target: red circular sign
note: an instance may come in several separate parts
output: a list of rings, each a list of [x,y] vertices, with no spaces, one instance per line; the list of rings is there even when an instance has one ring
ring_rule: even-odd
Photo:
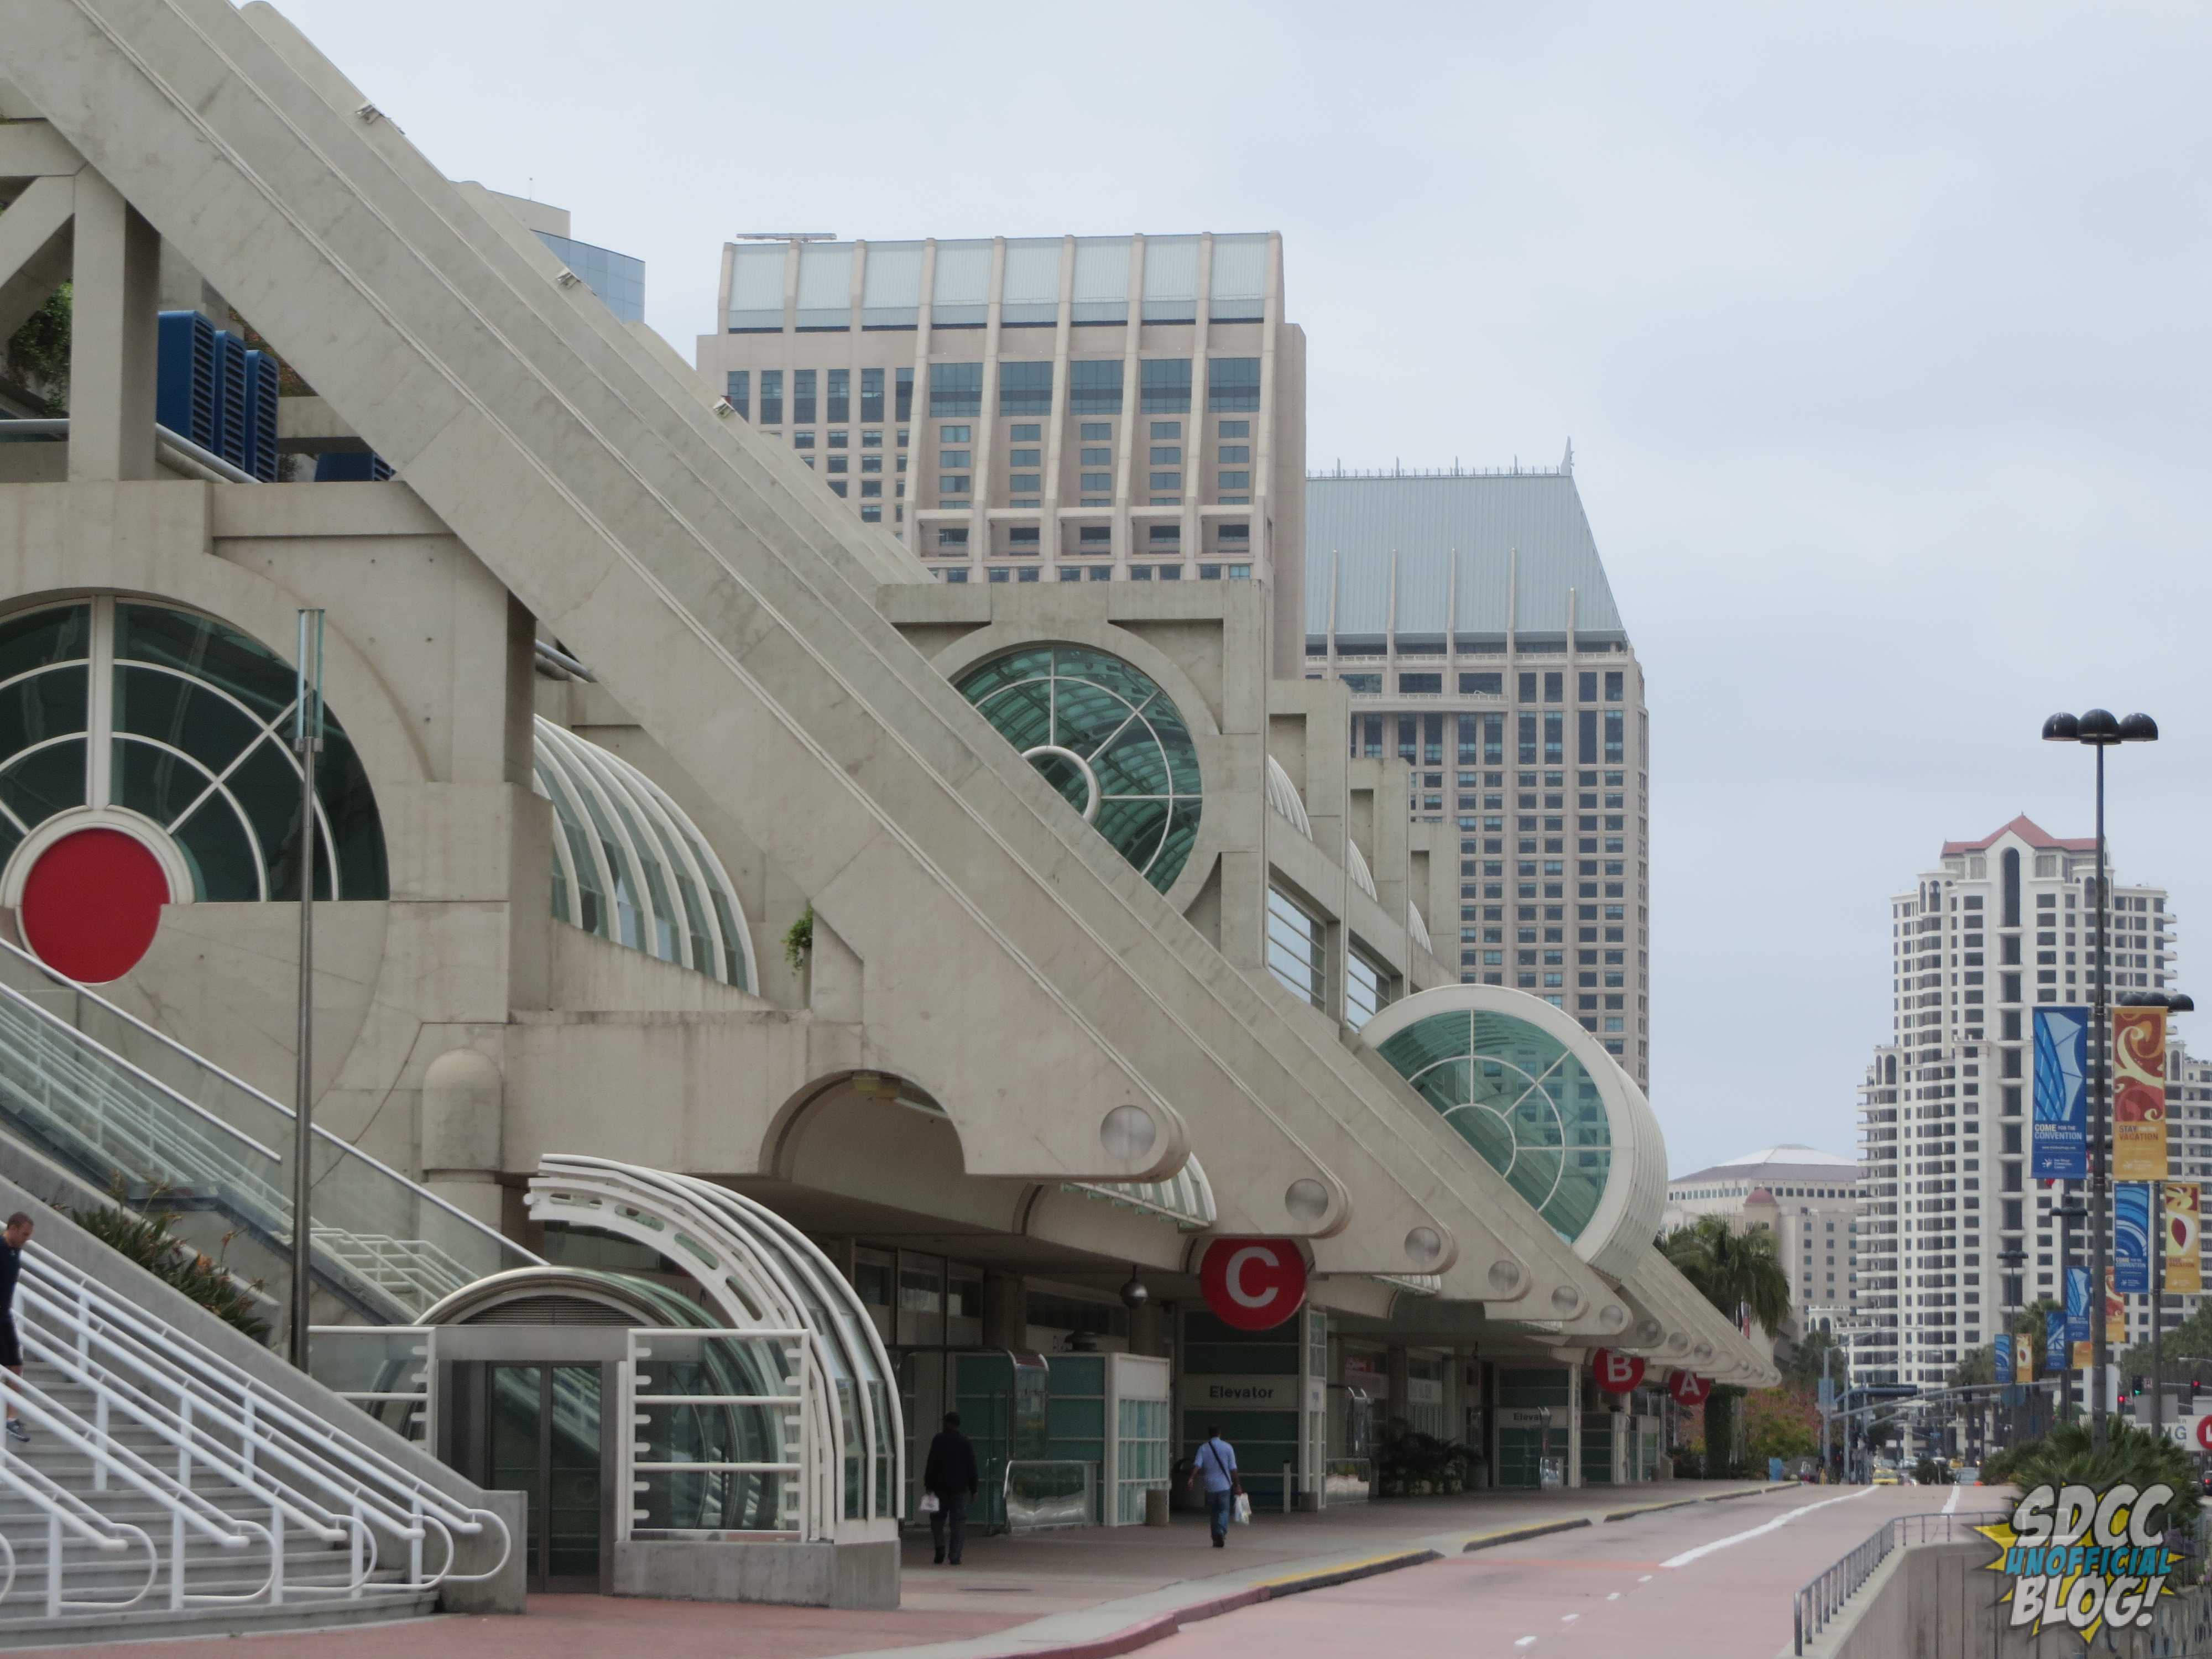
[[[2212,1414],[2198,1419],[2196,1432],[2196,1437],[2201,1447],[2209,1451],[2212,1451]]]
[[[1595,1379],[1600,1389],[1609,1393],[1624,1394],[1632,1391],[1641,1383],[1645,1372],[1645,1361],[1642,1358],[1601,1347],[1593,1353],[1593,1365]]]
[[[70,979],[90,984],[118,980],[137,964],[150,945],[170,896],[167,877],[152,851],[135,837],[115,829],[89,828],[65,836],[40,854],[26,880],[21,901],[20,922],[25,942],[40,958]]]
[[[1703,1404],[1710,1395],[1712,1384],[1710,1381],[1686,1370],[1677,1370],[1672,1374],[1668,1386],[1672,1396],[1680,1405],[1694,1406]]]
[[[1243,1331],[1268,1330],[1289,1319],[1302,1305],[1307,1285],[1307,1268],[1298,1247],[1291,1241],[1259,1237],[1232,1237],[1212,1240],[1202,1258],[1200,1272],[1200,1288],[1209,1310],[1226,1324]]]

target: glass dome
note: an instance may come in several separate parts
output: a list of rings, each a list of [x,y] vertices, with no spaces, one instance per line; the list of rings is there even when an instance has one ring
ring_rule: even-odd
[[[550,908],[555,917],[587,932],[751,991],[757,986],[751,944],[734,889],[720,861],[684,811],[632,763],[540,716],[536,720],[534,785],[553,805],[558,834],[554,837]]]
[[[1189,859],[1200,819],[1202,793],[1197,753],[1188,724],[1165,692],[1140,671],[1108,653],[1079,647],[1039,646],[1012,653],[972,670],[957,682],[957,688],[1157,890],[1170,889]]]
[[[107,818],[157,829],[202,902],[296,899],[299,886],[301,775],[290,740],[296,670],[258,641],[212,618],[152,601],[98,596],[0,619],[0,860],[4,860],[48,820],[67,812],[92,824]],[[349,900],[384,899],[387,891],[386,850],[377,808],[366,773],[336,713],[327,708],[316,780],[316,896]]]
[[[1656,1232],[1665,1190],[1665,1154],[1656,1119],[1632,1082],[1569,1018],[1520,993],[1457,984],[1421,993],[1382,1011],[1361,1035],[1584,1261],[1614,1273],[1626,1269]]]

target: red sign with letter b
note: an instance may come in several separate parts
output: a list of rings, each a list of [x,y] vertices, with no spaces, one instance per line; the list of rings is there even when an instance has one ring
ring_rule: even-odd
[[[1224,1322],[1241,1331],[1267,1330],[1285,1322],[1301,1308],[1308,1283],[1305,1263],[1297,1245],[1289,1240],[1252,1237],[1216,1239],[1209,1244],[1200,1262],[1200,1289],[1209,1310]]]
[[[1645,1363],[1643,1358],[1601,1347],[1593,1355],[1594,1372],[1598,1387],[1606,1392],[1621,1394],[1631,1392],[1641,1383],[1645,1371]]]

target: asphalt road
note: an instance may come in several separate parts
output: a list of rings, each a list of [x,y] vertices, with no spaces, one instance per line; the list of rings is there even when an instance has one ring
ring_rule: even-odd
[[[1193,1626],[1145,1652],[1149,1659],[1218,1659],[1223,1653],[1266,1653],[1273,1659],[1545,1659],[1553,1655],[1606,1659],[1772,1659],[1790,1643],[1794,1591],[1896,1515],[1942,1510],[1956,1488],[1807,1487],[1554,1534],[1271,1602]],[[1994,1507],[1995,1493],[1959,1491],[1960,1510]]]

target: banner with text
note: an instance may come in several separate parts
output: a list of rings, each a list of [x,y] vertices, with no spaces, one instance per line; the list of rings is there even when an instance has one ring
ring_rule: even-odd
[[[2033,1045],[2032,1176],[2037,1180],[2087,1179],[2088,1038],[2093,1011],[2081,1006],[2048,1006],[2033,1010]]]
[[[2051,1310],[2046,1313],[2046,1346],[2045,1368],[2047,1373],[2056,1375],[2069,1370],[2071,1346],[2068,1318],[2062,1310]]]
[[[2165,1290],[2173,1294],[2197,1294],[2202,1292],[2201,1243],[2201,1187],[2191,1181],[2166,1182],[2164,1188]]]
[[[2127,1339],[2126,1308],[2125,1298],[2115,1289],[2113,1266],[2107,1264],[2105,1297],[2106,1339],[2110,1359],[2118,1359],[2117,1351],[2125,1346]]]
[[[2160,1007],[2119,1006],[2112,1008],[2112,1058],[2113,1176],[2118,1181],[2163,1181],[2168,1176],[2166,1096],[2166,1010]]]
[[[2114,1291],[2122,1295],[2148,1295],[2150,1291],[2151,1196],[2154,1188],[2148,1182],[2121,1181],[2113,1188],[2113,1241],[2112,1281]]]
[[[2072,1369],[2086,1369],[2091,1363],[2092,1348],[2090,1319],[2092,1281],[2088,1267],[2071,1265],[2065,1269],[2067,1325],[2072,1349]]]
[[[2013,1382],[2014,1370],[2014,1336],[2008,1333],[2000,1333],[1994,1337],[1992,1344],[1993,1379],[2000,1384]]]

